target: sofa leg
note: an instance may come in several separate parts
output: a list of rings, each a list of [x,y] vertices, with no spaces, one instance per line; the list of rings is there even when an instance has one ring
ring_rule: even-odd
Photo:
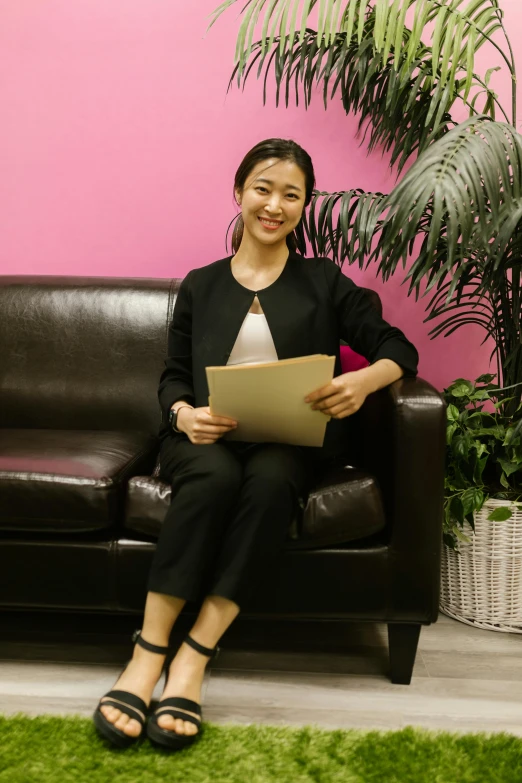
[[[391,682],[395,684],[410,684],[416,655],[419,637],[422,624],[388,623],[388,630],[389,652]]]

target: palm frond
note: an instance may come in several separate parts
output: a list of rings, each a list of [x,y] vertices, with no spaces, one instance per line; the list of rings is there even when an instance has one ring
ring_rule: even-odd
[[[489,321],[493,321],[495,314],[495,310],[491,302],[490,291],[483,289],[481,273],[482,266],[480,263],[475,265],[474,269],[470,270],[462,290],[459,293],[459,297],[455,296],[448,303],[448,292],[451,285],[451,280],[439,286],[437,292],[433,295],[426,308],[429,314],[425,320],[426,322],[438,317],[444,313],[466,306],[472,305],[475,308],[480,308],[483,314],[487,315]]]
[[[432,0],[425,0],[431,7],[426,18],[427,23],[435,22],[435,28],[432,37],[433,58],[435,62],[442,60],[437,79],[439,85],[444,86],[447,81],[452,82],[458,69],[467,68],[468,72],[474,69],[469,67],[474,60],[474,55],[479,49],[501,26],[498,15],[498,5],[490,0],[452,0],[448,3],[436,2]],[[464,98],[468,97],[470,84],[468,82]]]
[[[400,82],[392,66],[392,54],[384,65],[381,55],[376,52],[371,37],[372,21],[367,19],[365,35],[359,44],[355,38],[347,48],[343,34],[338,34],[328,49],[323,45],[318,47],[315,31],[307,30],[301,44],[296,38],[293,48],[287,46],[281,54],[279,40],[275,39],[271,56],[263,50],[262,42],[257,42],[252,48],[251,60],[242,77],[239,77],[239,65],[234,68],[229,84],[229,90],[237,77],[243,88],[256,63],[258,76],[265,65],[263,100],[266,104],[268,78],[272,65],[276,84],[276,106],[280,103],[282,91],[287,108],[294,89],[296,105],[299,105],[299,85],[301,85],[305,106],[309,106],[315,84],[323,82],[323,101],[326,108],[339,90],[345,112],[359,113],[359,132],[364,128],[363,142],[369,132],[368,152],[381,145],[384,151],[391,151],[390,167],[397,163],[398,174],[413,153],[420,153],[433,141],[446,133],[451,119],[449,111],[457,96],[445,91],[431,94],[425,87],[431,79],[431,61],[424,50],[419,53],[419,58],[412,63],[408,80]]]
[[[393,190],[383,206],[389,209],[378,245],[371,256],[382,255],[382,268],[385,276],[393,273],[401,258],[405,267],[410,246],[420,230],[420,221],[427,208],[431,210],[426,249],[421,266],[416,259],[410,273],[418,277],[429,274],[442,233],[446,233],[447,248],[446,259],[439,276],[455,276],[454,265],[466,264],[465,249],[470,247],[470,237],[480,232],[483,246],[487,246],[500,229],[500,212],[503,205],[512,208],[514,201],[522,197],[522,138],[511,125],[491,121],[483,115],[464,121],[426,149]],[[438,275],[429,283],[428,290],[436,283]]]
[[[431,300],[427,307],[428,314],[424,322],[432,320],[452,311],[457,311],[451,316],[438,324],[429,334],[433,339],[441,334],[448,336],[463,325],[472,322],[486,329],[486,338],[494,335],[496,327],[495,318],[495,312],[490,300],[489,292],[483,290],[482,280],[476,265],[469,268],[467,278],[462,285],[459,297],[454,297],[448,305],[448,294],[451,289],[451,280],[442,286]]]
[[[369,252],[376,233],[379,229],[379,217],[382,211],[381,206],[386,197],[383,193],[369,193],[359,189],[332,193],[314,191],[308,214],[303,215],[304,231],[315,256],[328,255],[341,266],[344,259],[348,259],[350,264],[357,262],[361,268]]]
[[[277,37],[281,56],[289,44],[303,43],[312,11],[319,2],[316,36],[317,46],[330,46],[338,33],[344,34],[344,40],[348,46],[354,37],[359,45],[362,41],[367,20],[372,19],[372,37],[375,43],[375,49],[385,63],[392,52],[392,67],[399,75],[400,83],[408,79],[419,51],[427,46],[421,41],[427,25],[433,22],[432,45],[432,60],[438,66],[430,78],[429,88],[440,91],[437,102],[446,88],[451,96],[457,92],[457,74],[465,70],[464,97],[466,101],[471,89],[475,53],[500,26],[497,3],[491,0],[387,0],[287,0],[247,0],[241,11],[242,18],[236,43],[235,62],[241,77],[251,56],[255,32],[261,17],[263,24],[260,42],[263,54],[270,50]],[[213,13],[209,29],[222,14],[239,0],[226,0]],[[415,9],[412,29],[408,30],[405,23],[407,12],[413,5]]]
[[[489,272],[494,275],[499,268],[511,268],[522,264],[522,199],[516,197],[511,203],[501,206],[499,214],[499,226],[495,241],[487,248],[492,262]],[[493,282],[488,277],[486,284]]]

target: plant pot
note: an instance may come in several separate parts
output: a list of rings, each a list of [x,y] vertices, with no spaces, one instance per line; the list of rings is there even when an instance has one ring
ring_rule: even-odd
[[[522,634],[522,508],[511,505],[510,501],[489,499],[475,518],[475,534],[467,521],[462,532],[470,539],[470,543],[459,541],[459,554],[443,543],[441,569],[441,587],[440,610],[445,614],[464,623],[484,629]],[[512,518],[502,522],[489,521],[487,517],[493,509],[506,505],[512,507]]]

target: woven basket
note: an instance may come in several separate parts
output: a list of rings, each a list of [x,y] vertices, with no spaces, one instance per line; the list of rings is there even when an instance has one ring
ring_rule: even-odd
[[[469,544],[459,540],[460,555],[447,545],[443,545],[442,557],[440,610],[445,614],[466,624],[485,629],[504,632],[522,633],[522,507],[512,506],[512,517],[504,522],[488,521],[487,517],[492,510],[501,506],[510,505],[509,501],[489,499],[475,518],[475,533],[466,521],[462,532],[471,539]]]

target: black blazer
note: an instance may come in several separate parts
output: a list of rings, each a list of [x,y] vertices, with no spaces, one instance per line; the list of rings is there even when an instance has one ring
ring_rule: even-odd
[[[403,368],[404,375],[413,377],[417,374],[418,354],[416,349],[400,330],[387,323],[376,311],[365,291],[344,275],[339,267],[328,258],[307,258],[291,251],[281,275],[269,286],[256,292],[242,286],[232,274],[229,256],[201,268],[191,270],[181,283],[168,333],[168,354],[160,381],[158,393],[162,414],[161,439],[171,433],[168,424],[168,413],[173,403],[182,398],[197,407],[208,405],[208,389],[205,366],[226,365],[244,319],[251,306],[256,293],[268,323],[279,360],[313,354],[336,355],[334,376],[342,374],[340,359],[340,340],[344,340],[352,349],[373,363],[383,358],[392,359]],[[342,425],[345,420],[330,419],[322,451],[326,457],[341,452],[345,435]]]

